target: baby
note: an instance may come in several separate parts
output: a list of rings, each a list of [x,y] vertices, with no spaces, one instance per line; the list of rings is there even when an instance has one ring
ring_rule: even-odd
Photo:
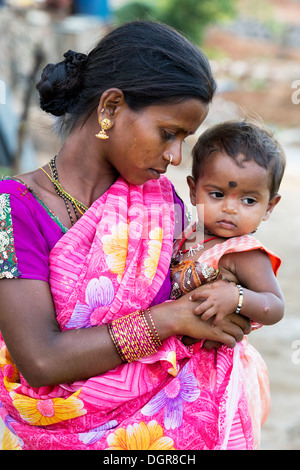
[[[278,192],[285,166],[285,156],[281,147],[268,130],[249,122],[224,122],[209,129],[201,135],[192,151],[193,159],[192,176],[188,176],[191,203],[197,207],[198,223],[189,227],[175,248],[176,255],[172,261],[171,272],[172,289],[171,298],[175,299],[203,284],[201,288],[191,293],[191,300],[203,299],[202,304],[195,309],[195,314],[201,315],[202,320],[212,319],[214,325],[224,316],[234,312],[250,318],[253,324],[270,325],[280,321],[284,312],[284,299],[276,277],[280,262],[279,258],[264,247],[252,235],[262,221],[267,220],[280,199]],[[232,289],[228,289],[228,282],[209,282],[221,279],[232,282]]]

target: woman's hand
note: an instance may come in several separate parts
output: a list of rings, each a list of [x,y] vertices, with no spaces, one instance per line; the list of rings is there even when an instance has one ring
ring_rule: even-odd
[[[112,341],[106,325],[86,329],[61,331],[56,320],[50,288],[48,284],[42,281],[23,279],[2,279],[0,285],[0,329],[13,360],[24,377],[34,387],[38,387],[82,380],[104,373],[118,366],[122,362]],[[241,341],[243,334],[247,332],[242,321],[243,316],[233,314],[231,320],[229,315],[215,327],[211,325],[212,320],[204,321],[193,311],[201,305],[201,300],[190,301],[190,293],[179,299],[151,307],[151,312],[161,341],[169,336],[176,335],[193,337],[198,340],[205,339],[222,343],[230,347],[234,347],[237,341]]]
[[[200,307],[203,299],[190,301],[190,294],[186,294],[179,299],[171,302],[166,302],[151,308],[152,313],[161,339],[174,335],[193,338],[197,341],[204,339],[214,341],[233,347],[243,339],[244,335],[251,331],[250,321],[241,315],[231,314],[227,315],[220,319],[217,325],[214,324],[215,318],[213,317],[207,321],[203,321],[200,315],[194,313],[195,309]]]
[[[224,317],[223,317],[222,321],[218,324],[218,328],[225,332],[231,332],[235,340],[235,344],[234,345],[242,340],[244,335],[251,333],[251,325],[250,320],[242,315],[230,314]],[[207,338],[202,345],[207,349],[219,348],[224,343],[216,340],[212,340]],[[200,340],[186,336],[182,338],[182,342],[187,346],[199,341]],[[214,318],[212,318],[207,321],[213,329],[217,327],[214,326]]]

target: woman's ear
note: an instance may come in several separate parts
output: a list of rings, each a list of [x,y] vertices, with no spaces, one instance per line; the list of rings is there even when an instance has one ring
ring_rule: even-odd
[[[109,119],[111,123],[111,127],[113,127],[114,123],[115,116],[119,111],[126,103],[123,92],[119,89],[115,88],[112,88],[105,91],[102,95],[97,109],[97,113],[99,122],[100,122],[105,118]]]
[[[279,202],[281,198],[281,195],[277,193],[269,202],[267,207],[265,215],[262,220],[264,221],[268,220],[272,212],[275,207]]]
[[[190,193],[190,200],[192,205],[196,206],[197,201],[196,200],[196,184],[194,178],[191,176],[187,176],[187,182],[189,187]]]

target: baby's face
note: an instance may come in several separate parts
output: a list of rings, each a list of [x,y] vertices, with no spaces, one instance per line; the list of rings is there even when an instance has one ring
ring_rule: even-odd
[[[197,211],[200,222],[204,224],[205,228],[219,237],[226,238],[252,233],[258,226],[262,220],[266,220],[270,215],[273,209],[280,199],[279,194],[270,200],[270,177],[268,171],[252,161],[244,161],[244,155],[239,155],[239,161],[243,162],[241,167],[230,157],[222,152],[217,152],[206,159],[206,161],[201,175],[195,183],[192,177],[187,177],[190,188],[191,201],[193,205],[201,205]]]

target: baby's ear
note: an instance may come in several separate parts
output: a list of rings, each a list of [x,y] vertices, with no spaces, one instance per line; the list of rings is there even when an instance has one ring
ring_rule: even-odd
[[[187,176],[187,181],[190,191],[190,200],[192,205],[196,206],[196,184],[194,178],[191,176]]]
[[[279,202],[281,198],[281,195],[277,193],[269,202],[266,211],[265,215],[262,220],[264,221],[268,220],[272,212],[275,207]]]

